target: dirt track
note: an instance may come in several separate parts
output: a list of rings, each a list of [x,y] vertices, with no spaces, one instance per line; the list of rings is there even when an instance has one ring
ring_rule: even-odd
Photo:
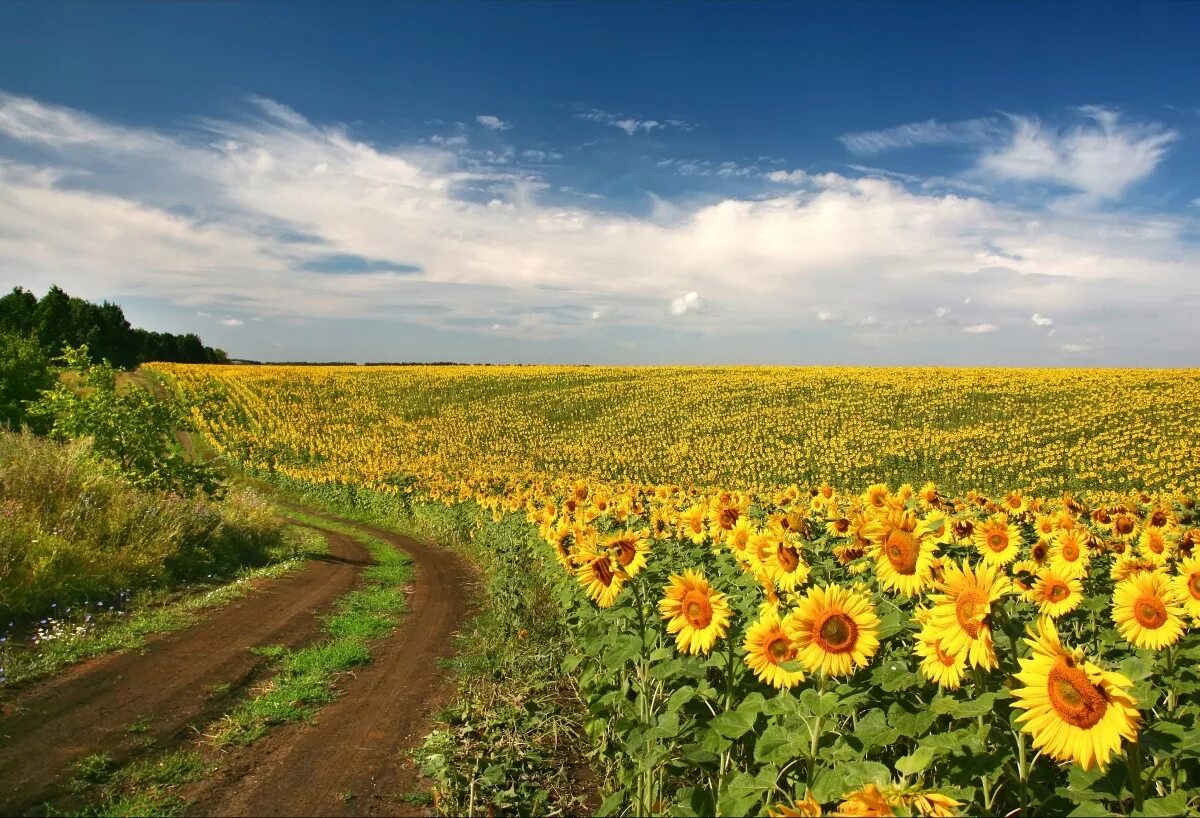
[[[191,795],[191,815],[307,815],[418,814],[423,812],[399,799],[415,789],[419,776],[402,751],[415,747],[428,729],[432,717],[453,691],[447,672],[439,668],[439,659],[450,656],[452,637],[470,611],[469,590],[474,580],[465,562],[452,552],[364,525],[363,529],[392,543],[412,557],[416,568],[416,582],[409,599],[410,612],[392,637],[374,647],[375,659],[342,684],[343,696],[321,711],[314,726],[286,726],[226,761],[220,772]]]
[[[320,636],[319,619],[336,598],[357,584],[370,555],[355,539],[328,531],[331,555],[313,562],[301,573],[273,582],[239,602],[218,610],[200,625],[150,641],[145,650],[114,655],[85,663],[6,702],[0,721],[0,814],[24,813],[63,793],[74,760],[100,751],[117,760],[133,756],[150,738],[160,747],[178,744],[195,734],[191,731],[224,712],[236,696],[262,673],[263,661],[248,648],[276,644],[299,647]],[[415,745],[452,686],[437,660],[450,654],[451,636],[467,615],[466,586],[471,578],[464,562],[449,552],[382,531],[371,530],[411,555],[416,569],[408,613],[394,635],[373,646],[374,661],[341,683],[342,697],[319,712],[316,725],[282,727],[251,747],[222,757],[220,771],[189,795],[194,814],[337,814],[383,812],[391,814],[411,808],[393,798],[411,790],[417,776],[400,752]],[[145,733],[129,734],[128,725],[147,716],[151,725]]]

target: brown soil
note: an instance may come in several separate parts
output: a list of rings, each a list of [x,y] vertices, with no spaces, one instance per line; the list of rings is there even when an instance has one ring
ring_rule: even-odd
[[[234,697],[263,670],[265,660],[250,652],[251,647],[272,645],[299,646],[312,641],[320,633],[319,618],[336,598],[358,584],[363,566],[371,563],[367,549],[351,538],[327,531],[331,553],[312,562],[300,573],[268,582],[244,599],[214,611],[205,622],[179,632],[153,638],[142,651],[113,654],[71,668],[61,676],[14,695],[0,707],[0,815],[25,813],[64,793],[75,760],[101,751],[116,761],[132,758],[150,745],[172,746],[194,735],[192,731],[224,712]],[[143,732],[129,732],[131,723],[148,719],[149,727]]]
[[[424,792],[418,773],[405,751],[415,748],[432,725],[432,718],[453,693],[453,684],[438,660],[451,655],[453,636],[469,612],[473,577],[465,561],[452,552],[369,526],[359,528],[388,541],[412,557],[416,581],[409,597],[409,610],[395,634],[373,647],[374,660],[341,683],[342,697],[319,712],[314,725],[285,725],[250,747],[226,755],[219,772],[188,795],[191,815],[385,815],[425,814],[426,809],[409,804],[403,797]]]

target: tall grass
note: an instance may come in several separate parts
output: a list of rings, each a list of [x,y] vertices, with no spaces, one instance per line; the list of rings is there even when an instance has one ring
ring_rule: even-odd
[[[264,564],[281,545],[282,529],[269,504],[249,490],[236,490],[220,500],[137,489],[92,452],[86,439],[62,444],[23,433],[0,432],[0,618],[25,618],[70,605],[114,596],[121,591],[170,587],[195,579],[230,575],[243,566]]]

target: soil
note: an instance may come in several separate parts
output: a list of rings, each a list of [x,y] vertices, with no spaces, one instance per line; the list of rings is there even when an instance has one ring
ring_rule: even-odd
[[[300,647],[321,637],[320,620],[336,599],[360,583],[362,567],[371,563],[367,550],[352,538],[318,527],[330,540],[330,554],[312,561],[301,573],[268,582],[244,599],[212,613],[206,621],[183,631],[152,638],[141,651],[114,654],[74,666],[58,677],[21,691],[0,704],[0,815],[43,811],[46,804],[72,802],[68,786],[75,761],[101,751],[119,764],[149,750],[181,746],[228,709],[250,687],[267,677],[267,664],[251,648],[272,645]],[[394,633],[372,645],[373,661],[339,682],[340,697],[319,712],[313,724],[281,726],[250,747],[219,753],[220,769],[184,794],[193,815],[263,815],[427,814],[429,808],[418,804],[427,791],[406,751],[415,748],[431,727],[433,715],[453,696],[453,683],[439,661],[451,655],[454,635],[469,613],[473,576],[465,561],[451,552],[373,527],[358,526],[411,555],[415,570],[406,613]]]
[[[265,669],[266,661],[249,649],[277,644],[296,648],[312,641],[320,634],[320,616],[329,611],[334,600],[360,582],[362,567],[371,563],[368,551],[354,539],[327,531],[330,553],[311,562],[302,572],[267,582],[243,599],[213,612],[206,621],[184,630],[150,639],[142,650],[108,655],[70,668],[60,676],[34,686],[5,701],[0,723],[0,814],[23,814],[62,794],[72,774],[71,765],[84,756],[102,752],[118,763],[145,751],[148,746],[174,746],[194,736],[194,732],[227,710],[231,701]]]
[[[412,556],[416,578],[409,596],[409,610],[393,635],[373,646],[373,661],[343,681],[341,698],[319,711],[314,725],[289,725],[277,729],[254,745],[231,753],[222,760],[220,771],[187,795],[190,815],[427,815],[430,808],[411,803],[428,794],[407,751],[414,749],[431,727],[434,715],[453,695],[453,683],[440,661],[452,654],[454,634],[470,612],[474,578],[466,562],[452,552],[369,526],[358,526]]]

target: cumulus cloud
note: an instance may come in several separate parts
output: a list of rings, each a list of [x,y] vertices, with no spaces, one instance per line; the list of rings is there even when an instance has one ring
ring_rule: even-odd
[[[244,321],[234,318],[225,318],[227,319],[222,319],[219,323],[224,326],[229,327],[236,327],[243,326]]]
[[[476,122],[480,125],[490,130],[500,131],[511,128],[511,124],[494,115],[486,114],[476,116]]]
[[[944,318],[950,314],[952,310],[948,307],[943,306],[939,306],[935,308],[934,313],[935,317],[940,318]]]
[[[1031,322],[1034,326],[1041,327],[1049,327],[1053,326],[1054,322],[1051,318],[1042,315],[1038,313],[1034,313],[1031,318]]]
[[[808,175],[804,170],[798,170],[788,171],[778,170],[767,173],[765,178],[772,182],[779,184],[802,185],[809,179]]]
[[[980,324],[967,325],[962,327],[963,332],[971,334],[989,334],[997,332],[1000,328],[998,325],[990,323],[978,323]]]
[[[674,316],[682,316],[692,313],[702,311],[706,306],[705,302],[696,291],[691,291],[674,299],[670,302],[669,309],[670,314]]]
[[[568,206],[542,197],[547,183],[519,152],[500,163],[463,145],[414,144],[384,147],[361,140],[339,124],[319,124],[278,103],[256,100],[252,115],[164,132],[120,126],[77,111],[9,95],[0,104],[0,280],[44,290],[53,282],[88,298],[150,296],[193,311],[295,318],[387,319],[443,330],[484,333],[493,323],[524,339],[560,339],[613,326],[661,327],[677,301],[690,320],[675,325],[679,331],[723,338],[735,333],[772,337],[818,309],[832,316],[876,316],[894,345],[915,331],[931,347],[961,327],[949,322],[914,323],[938,304],[981,302],[989,326],[1018,326],[1036,311],[1073,326],[1103,320],[1107,333],[1138,341],[1121,346],[1195,365],[1184,339],[1200,303],[1194,272],[1200,265],[1194,218],[1176,214],[1032,210],[971,193],[911,189],[896,179],[821,173],[782,190],[765,183],[759,196],[654,201],[646,213],[593,208],[585,189]],[[370,260],[365,265],[330,267],[325,261],[337,257]],[[721,308],[704,310],[699,292]],[[592,325],[596,310],[613,319]]]

